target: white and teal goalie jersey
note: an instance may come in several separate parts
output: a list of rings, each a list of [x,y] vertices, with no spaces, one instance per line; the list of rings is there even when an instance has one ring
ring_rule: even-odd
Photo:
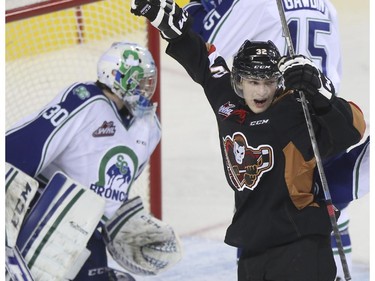
[[[109,218],[128,196],[129,189],[134,180],[139,176],[161,138],[160,123],[154,111],[140,118],[135,118],[128,115],[120,114],[114,103],[107,98],[99,87],[92,83],[76,83],[64,90],[40,111],[29,116],[15,124],[6,134],[6,161],[12,164],[33,177],[47,180],[57,171],[61,171],[106,199],[106,206],[105,215]]]

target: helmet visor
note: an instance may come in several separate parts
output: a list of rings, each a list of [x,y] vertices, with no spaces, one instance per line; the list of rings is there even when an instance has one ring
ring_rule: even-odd
[[[157,83],[156,76],[154,75],[155,76],[145,77],[141,79],[140,80],[137,89],[141,95],[148,99],[151,99],[155,91]]]

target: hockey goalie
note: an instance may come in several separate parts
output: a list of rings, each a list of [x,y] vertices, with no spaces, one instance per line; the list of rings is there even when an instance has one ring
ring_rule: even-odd
[[[126,202],[111,219],[100,222],[103,217],[105,200],[88,189],[75,182],[62,173],[56,173],[45,188],[42,193],[38,195],[38,182],[10,164],[6,163],[6,274],[7,280],[43,281],[64,280],[84,280],[75,278],[91,253],[86,247],[91,236],[101,236],[114,260],[128,272],[141,275],[153,275],[168,268],[179,260],[181,251],[178,239],[171,227],[147,214],[144,210],[141,198],[138,196]],[[109,280],[117,280],[115,270],[106,267],[99,270],[107,273]],[[124,276],[132,278],[130,274],[120,271],[116,273]],[[39,197],[34,204],[35,197]]]
[[[157,70],[151,54],[148,49],[131,42],[115,42],[100,57],[97,64],[97,80],[89,82],[79,82],[69,85],[38,111],[17,122],[6,133],[6,152],[7,172],[6,206],[7,212],[6,228],[7,240],[7,260],[8,276],[14,280],[27,280],[50,281],[56,280],[99,281],[117,280],[117,272],[108,267],[107,251],[127,274],[155,275],[171,267],[181,259],[181,248],[179,240],[171,226],[146,213],[140,197],[129,198],[129,190],[147,165],[151,155],[160,141],[161,133],[160,123],[156,114],[157,105],[151,101],[157,83]],[[44,192],[38,193],[38,184],[33,179],[37,179]]]

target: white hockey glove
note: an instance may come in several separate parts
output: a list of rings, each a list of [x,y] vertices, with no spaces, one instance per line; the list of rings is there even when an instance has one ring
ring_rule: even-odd
[[[132,0],[131,5],[131,13],[137,16],[143,16],[147,18],[151,23],[155,27],[161,31],[162,38],[169,39],[173,39],[178,37],[183,34],[183,33],[189,25],[191,20],[187,12],[179,7],[173,0]]]
[[[115,214],[104,226],[103,233],[108,250],[115,261],[125,269],[132,273],[140,275],[155,275],[168,269],[179,261],[182,256],[182,249],[178,238],[171,226],[153,217],[145,212],[141,198],[138,196],[126,202],[117,210]]]
[[[323,112],[330,108],[330,101],[335,94],[335,90],[332,83],[314,64],[311,60],[302,55],[299,55],[291,57],[282,57],[278,63],[278,67],[284,78],[285,90],[301,90],[305,93],[306,98],[315,110]]]

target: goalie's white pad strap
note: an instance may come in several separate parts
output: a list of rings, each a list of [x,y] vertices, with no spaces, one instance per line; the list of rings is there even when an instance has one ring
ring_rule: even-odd
[[[107,246],[109,252],[115,261],[129,272],[141,275],[154,275],[171,267],[181,259],[182,253],[180,243],[171,226],[153,217],[145,212],[142,203],[141,198],[138,196],[133,199],[126,202],[118,209],[113,217],[105,224],[103,232]]]
[[[17,247],[16,246],[12,248],[6,246],[6,257],[5,261],[6,271],[5,280],[8,281],[34,281],[29,269],[26,264],[26,262],[21,255]]]
[[[14,247],[23,221],[31,201],[35,195],[38,189],[38,182],[34,179],[29,176],[25,173],[8,163],[6,163],[6,175],[5,179],[6,189],[6,205],[5,222],[6,240],[6,244],[10,247]]]
[[[85,248],[77,258],[75,262],[73,263],[73,267],[71,268],[70,269],[65,276],[66,279],[73,280],[78,273],[90,255],[92,253],[87,249]]]
[[[17,244],[28,265],[35,279],[41,281],[68,280],[65,278],[73,276],[70,275],[73,268],[76,274],[80,270],[74,267],[79,260],[81,265],[86,261],[81,258],[87,258],[86,244],[97,226],[104,212],[105,200],[93,192],[80,185],[61,173],[56,173],[46,187],[43,193],[26,219],[24,225],[21,230]]]

